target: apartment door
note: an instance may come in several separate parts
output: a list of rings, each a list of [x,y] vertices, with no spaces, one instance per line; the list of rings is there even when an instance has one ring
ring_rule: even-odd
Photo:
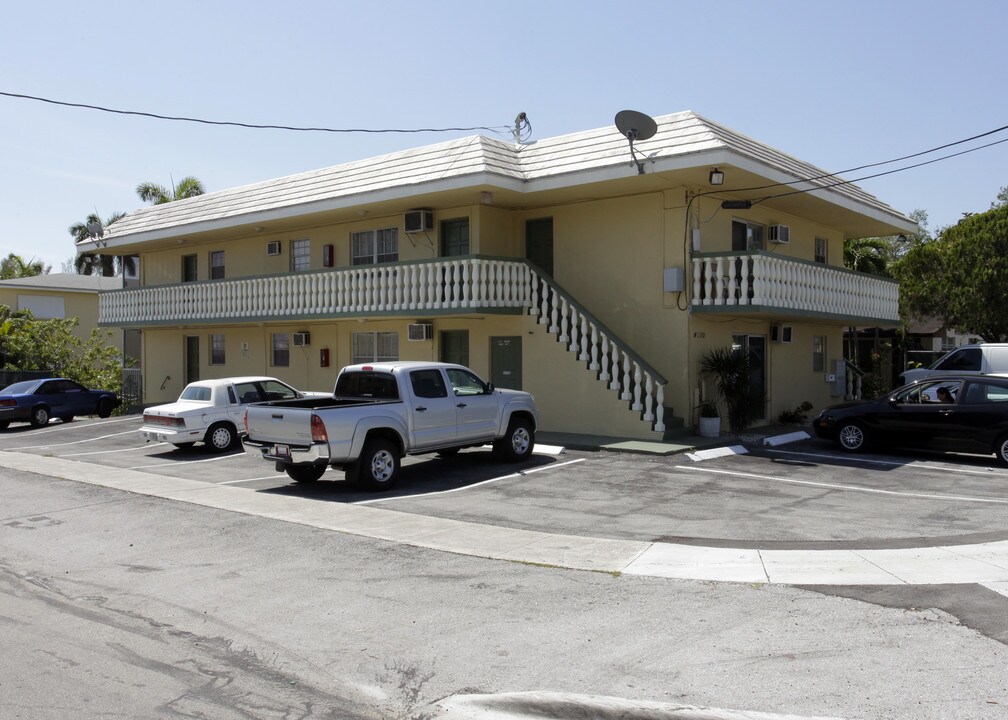
[[[750,386],[756,396],[763,399],[757,407],[755,419],[760,420],[766,418],[767,390],[766,374],[767,340],[766,335],[743,335],[733,335],[733,349],[740,352],[746,353],[749,359],[750,373]]]
[[[468,255],[470,251],[470,235],[469,220],[465,218],[445,221],[441,223],[441,254],[446,257]]]
[[[469,334],[468,330],[448,330],[440,332],[440,361],[457,364],[469,367]]]
[[[490,337],[491,345],[491,382],[495,387],[522,390],[522,340],[521,336]]]
[[[185,336],[185,384],[199,380],[200,357],[199,350],[199,336]]]
[[[526,221],[526,240],[525,255],[528,260],[543,270],[549,277],[553,277],[554,273],[553,248],[553,218],[543,218]]]

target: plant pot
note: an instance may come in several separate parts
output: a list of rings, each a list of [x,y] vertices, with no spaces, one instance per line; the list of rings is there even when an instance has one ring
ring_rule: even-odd
[[[698,429],[698,434],[702,437],[718,437],[720,433],[720,425],[721,421],[720,417],[705,417],[701,416],[698,420],[699,424]]]

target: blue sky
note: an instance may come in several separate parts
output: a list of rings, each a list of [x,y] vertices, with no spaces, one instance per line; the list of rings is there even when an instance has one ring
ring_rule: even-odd
[[[905,155],[1008,125],[1003,32],[1008,23],[1008,3],[1001,0],[946,2],[783,2],[594,2],[312,2],[284,3],[179,0],[170,4],[123,2],[7,3],[3,51],[0,55],[0,91],[122,109],[251,123],[346,128],[403,128],[510,125],[521,110],[529,115],[535,139],[611,125],[616,111],[629,108],[657,116],[688,109],[832,172]],[[135,185],[196,175],[212,191],[472,134],[468,132],[407,134],[324,134],[214,127],[72,109],[0,96],[0,195],[4,232],[0,255],[14,252],[52,264],[55,273],[75,252],[67,228],[96,210],[102,217],[140,207]],[[985,211],[1008,178],[1008,143],[859,185],[902,212],[925,209],[933,228],[954,223],[966,212]],[[986,140],[1007,139],[1005,131]]]

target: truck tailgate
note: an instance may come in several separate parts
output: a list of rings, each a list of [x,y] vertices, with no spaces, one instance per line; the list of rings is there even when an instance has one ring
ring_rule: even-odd
[[[272,407],[265,405],[250,405],[247,410],[248,437],[252,441],[305,446],[311,444],[311,418],[313,410],[305,408],[283,407]]]

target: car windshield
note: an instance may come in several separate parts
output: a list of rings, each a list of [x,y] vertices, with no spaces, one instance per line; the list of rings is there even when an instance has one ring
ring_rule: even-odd
[[[29,392],[37,385],[39,381],[25,381],[14,383],[0,390],[0,394],[20,394]]]

